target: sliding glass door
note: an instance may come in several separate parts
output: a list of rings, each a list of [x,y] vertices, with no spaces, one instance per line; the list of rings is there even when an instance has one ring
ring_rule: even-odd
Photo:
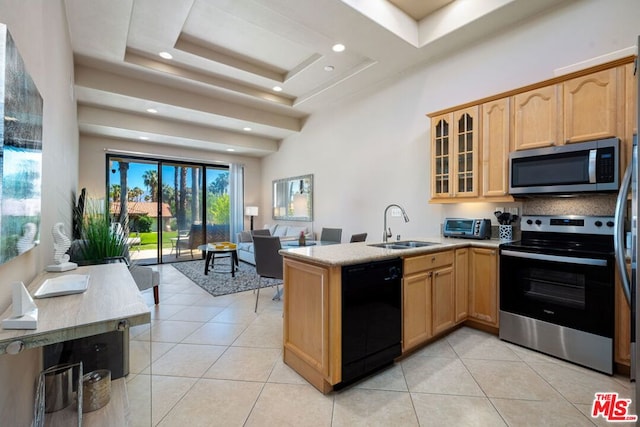
[[[202,187],[204,166],[181,163],[162,162],[162,203],[168,206],[172,216],[167,230],[163,230],[162,262],[171,262],[183,259],[193,259],[198,256],[198,246],[204,244],[203,211],[203,194]]]
[[[108,184],[108,195],[110,211],[113,220],[119,222],[125,233],[128,233],[129,250],[130,258],[141,264],[157,264],[158,230],[163,220],[159,215],[158,192],[158,162],[150,160],[111,157],[109,161],[110,170]]]
[[[109,155],[107,161],[109,167],[108,180],[108,195],[112,217],[116,221],[122,223],[129,235],[131,259],[139,264],[152,264],[197,259],[202,255],[197,246],[210,242],[230,240],[229,170],[225,167],[214,167],[201,164]]]

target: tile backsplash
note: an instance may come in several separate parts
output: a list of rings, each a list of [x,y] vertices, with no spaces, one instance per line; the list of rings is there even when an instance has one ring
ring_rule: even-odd
[[[598,195],[571,197],[537,197],[523,200],[522,211],[524,215],[579,215],[602,216],[614,216],[616,201],[617,194]]]

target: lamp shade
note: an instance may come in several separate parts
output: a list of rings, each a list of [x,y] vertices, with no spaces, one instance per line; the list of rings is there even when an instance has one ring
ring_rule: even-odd
[[[256,206],[249,206],[245,207],[245,215],[248,216],[257,216],[259,213],[259,208]]]

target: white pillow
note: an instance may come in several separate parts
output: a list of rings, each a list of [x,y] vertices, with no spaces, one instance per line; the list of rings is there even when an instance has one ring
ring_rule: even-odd
[[[282,237],[286,236],[287,231],[288,227],[286,226],[281,225],[277,225],[274,232],[272,232],[272,236]]]
[[[307,227],[301,226],[288,226],[287,233],[286,231],[286,236],[292,236],[299,237],[301,232],[305,233],[306,235],[307,231]]]
[[[275,231],[278,225],[276,224],[271,225],[267,224],[265,224],[264,229],[269,229],[270,235],[273,236],[274,236]]]

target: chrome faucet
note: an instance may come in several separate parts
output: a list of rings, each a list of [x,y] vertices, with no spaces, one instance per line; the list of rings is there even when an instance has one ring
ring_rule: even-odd
[[[410,221],[404,209],[400,206],[396,204],[390,204],[385,208],[384,213],[384,221],[383,238],[383,242],[387,243],[388,239],[388,238],[392,237],[391,228],[387,229],[387,214],[388,210],[392,207],[396,207],[400,209],[402,213],[405,223]]]

